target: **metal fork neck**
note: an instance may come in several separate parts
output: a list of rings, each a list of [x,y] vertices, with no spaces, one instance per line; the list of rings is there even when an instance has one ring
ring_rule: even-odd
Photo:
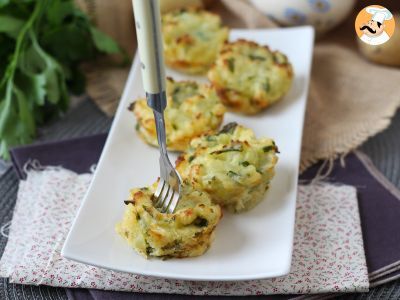
[[[159,144],[161,154],[167,154],[165,124],[164,117],[163,113],[166,107],[167,100],[166,99],[166,91],[161,91],[163,92],[153,94],[151,93],[146,93],[147,102],[148,106],[152,108],[154,113],[157,135],[158,142]]]
[[[153,94],[151,93],[146,93],[146,97],[148,106],[152,108],[153,110],[158,112],[162,114],[166,107],[167,101],[166,97],[166,93],[165,91],[161,91],[163,92]]]
[[[161,154],[164,155],[168,156],[166,142],[166,135],[164,117],[163,112],[159,112],[155,110],[154,111],[155,123],[156,125],[157,137]]]

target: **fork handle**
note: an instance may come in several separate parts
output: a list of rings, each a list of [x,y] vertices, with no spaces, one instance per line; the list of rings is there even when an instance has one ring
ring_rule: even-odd
[[[143,83],[146,95],[148,106],[157,112],[162,113],[166,107],[165,78],[165,72],[163,54],[163,49],[161,33],[161,20],[159,0],[132,0],[133,4],[137,37],[138,41],[138,49],[141,62],[141,67]]]

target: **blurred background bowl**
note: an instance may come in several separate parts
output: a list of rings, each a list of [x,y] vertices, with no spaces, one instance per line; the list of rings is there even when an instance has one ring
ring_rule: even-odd
[[[288,26],[311,25],[315,27],[316,31],[319,36],[327,32],[342,22],[351,12],[356,0],[249,0],[255,6],[263,13],[281,25]]]

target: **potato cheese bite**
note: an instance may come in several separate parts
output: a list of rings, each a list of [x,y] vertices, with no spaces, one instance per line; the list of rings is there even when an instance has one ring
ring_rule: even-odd
[[[216,58],[217,54],[228,37],[229,29],[223,26],[218,15],[200,9],[192,8],[187,9],[182,9],[167,13],[162,16],[162,28],[165,63],[171,67],[190,74],[195,74],[206,73]]]
[[[214,238],[214,231],[222,215],[220,206],[212,204],[210,199],[207,193],[195,191],[188,185],[183,185],[181,198],[175,213],[173,214],[162,214],[154,207],[152,197],[156,188],[157,183],[148,188],[136,189],[131,190],[131,200],[124,201],[127,205],[122,221],[116,225],[116,229],[117,233],[126,240],[131,247],[145,257],[157,257],[168,258],[175,257],[180,258],[198,256],[203,254],[209,247]]]
[[[234,212],[239,212],[249,210],[262,200],[265,193],[268,189],[270,182],[274,175],[274,169],[278,159],[276,154],[278,150],[273,140],[268,138],[257,139],[252,130],[233,123],[226,125],[217,135],[207,135],[194,139],[187,151],[177,159],[177,170],[183,178],[192,184],[195,189],[209,193],[213,201]]]
[[[214,89],[209,86],[189,81],[185,81],[175,82],[172,78],[167,78],[167,84],[166,88],[167,98],[167,106],[164,112],[167,146],[169,150],[182,151],[186,149],[192,139],[208,131],[214,131],[218,129],[223,119],[225,108],[222,104]],[[152,145],[158,145],[154,117],[152,109],[148,107],[145,99],[138,99],[130,108],[134,113],[137,119],[136,129],[139,135],[148,143]]]
[[[215,63],[208,73],[208,78],[216,88],[223,103],[233,111],[249,114],[254,114],[264,109],[275,102],[279,100],[287,93],[291,86],[293,77],[293,72],[292,67],[285,55],[278,51],[270,51],[267,46],[261,46],[254,42],[243,40],[239,40],[235,42],[225,44],[218,57]]]

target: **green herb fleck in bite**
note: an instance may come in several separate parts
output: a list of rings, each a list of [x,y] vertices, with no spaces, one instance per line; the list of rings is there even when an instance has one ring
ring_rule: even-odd
[[[226,124],[219,132],[218,134],[233,134],[234,131],[238,125],[236,122],[233,122]]]
[[[235,59],[233,58],[229,58],[228,60],[227,58],[228,67],[231,73],[233,73],[235,69]]]
[[[152,247],[148,246],[146,248],[146,253],[147,255],[151,255],[151,253],[152,253],[154,249]]]
[[[180,90],[180,87],[179,86],[175,88],[172,93],[172,99],[175,105],[176,104],[178,105],[181,104],[179,98],[178,99],[178,94]]]
[[[227,172],[227,175],[231,178],[235,180],[240,180],[241,176],[237,173],[233,171],[232,172],[231,170]]]
[[[268,93],[270,90],[270,84],[269,79],[265,79],[267,80],[263,83],[263,89],[266,90],[264,91]]]
[[[249,58],[252,60],[254,60],[265,61],[266,59],[266,58],[262,56],[258,56],[253,54],[249,54]]]
[[[235,145],[229,148],[226,148],[219,150],[214,151],[209,154],[216,154],[216,155],[228,152],[241,152],[243,151],[243,147],[240,143],[239,145]]]
[[[272,145],[268,146],[263,147],[263,151],[265,152],[269,152],[273,150],[275,150],[276,146]]]
[[[247,161],[244,161],[239,164],[245,167],[249,166],[251,164]]]
[[[206,141],[209,142],[217,141],[215,140],[217,139],[213,136],[210,135],[206,137]]]
[[[197,226],[198,227],[204,227],[208,226],[208,222],[207,219],[199,217],[198,217],[193,221],[193,225]]]

